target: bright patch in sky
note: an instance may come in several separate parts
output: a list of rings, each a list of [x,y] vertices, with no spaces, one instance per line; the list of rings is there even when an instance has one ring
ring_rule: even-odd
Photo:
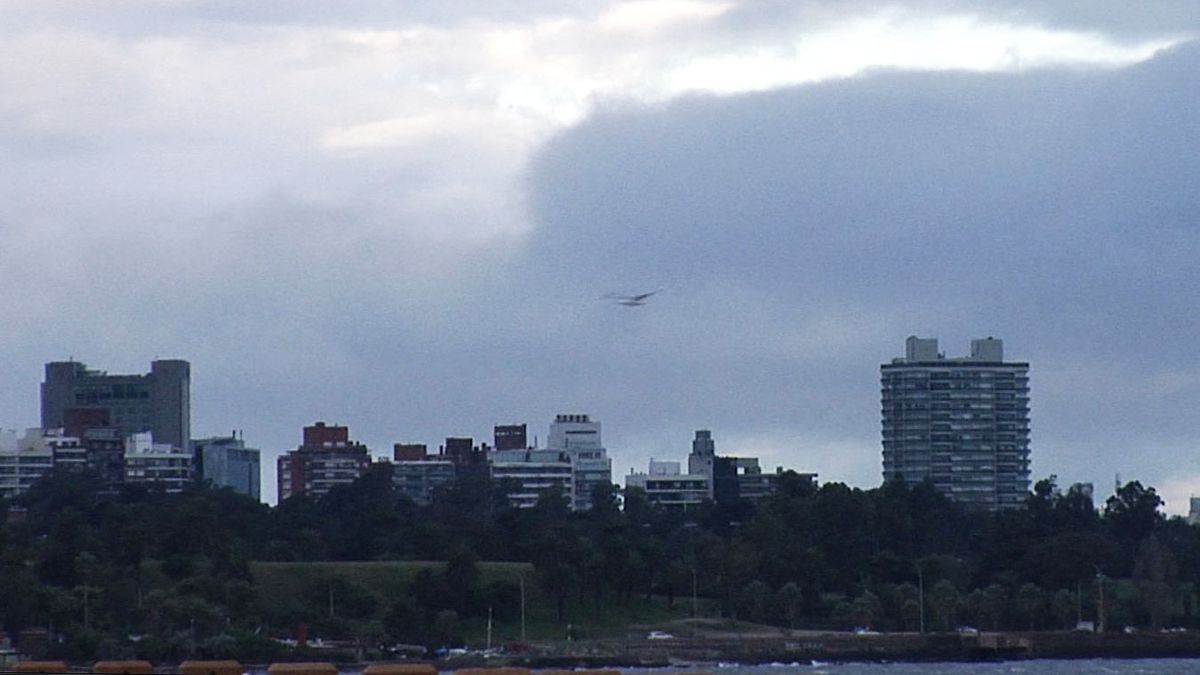
[[[635,0],[628,2],[618,3],[601,16],[598,23],[601,28],[609,30],[619,30],[643,33],[652,33],[675,24],[717,17],[731,9],[734,4],[726,2],[703,2],[692,0]]]
[[[528,25],[469,25],[461,28],[383,33],[355,32],[347,38],[374,53],[373,63],[394,62],[396,93],[418,98],[437,97],[439,103],[496,115],[494,122],[502,126],[526,119],[523,132],[534,142],[555,130],[579,122],[598,101],[629,99],[653,104],[691,93],[738,94],[856,75],[873,68],[936,70],[1004,71],[1057,66],[1113,67],[1139,62],[1182,39],[1159,39],[1124,45],[1097,34],[1001,23],[970,16],[920,17],[893,10],[815,28],[804,26],[759,40],[731,41],[694,29],[673,36],[672,30],[720,19],[733,5],[677,0],[648,0],[619,4],[595,18],[544,20]],[[412,143],[422,134],[445,134],[457,124],[475,127],[478,116],[435,113],[438,121],[392,118],[369,120],[326,132],[326,147],[363,149]],[[442,70],[436,87],[425,81],[419,85],[402,75],[413,53],[443,50],[452,44],[459,52]],[[678,39],[663,40],[664,33]]]

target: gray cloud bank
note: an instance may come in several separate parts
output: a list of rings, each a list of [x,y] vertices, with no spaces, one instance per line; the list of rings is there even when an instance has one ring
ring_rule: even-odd
[[[643,316],[618,316],[595,330],[597,381],[642,392],[631,427],[645,429],[670,418],[706,424],[735,437],[771,436],[780,461],[867,483],[878,479],[878,363],[899,354],[906,334],[939,335],[948,354],[963,353],[971,336],[1005,337],[1010,357],[1032,362],[1035,472],[1109,485],[1115,472],[1157,483],[1187,473],[1200,425],[1192,412],[1200,401],[1200,369],[1195,355],[1199,197],[1196,188],[1200,97],[1194,83],[1200,49],[1191,43],[1126,70],[992,75],[878,73],[857,79],[739,98],[696,98],[653,110],[613,108],[551,143],[534,164],[531,181],[538,231],[530,254],[582,298],[590,288],[665,283],[671,291]],[[654,366],[632,362],[650,343],[658,345]]]
[[[386,0],[350,0],[334,4],[317,0],[247,3],[238,1],[151,3],[100,3],[84,0],[48,3],[37,0],[11,0],[5,8],[7,30],[26,30],[56,23],[76,22],[104,31],[122,34],[207,31],[223,28],[299,25],[361,27],[402,26],[418,22],[433,25],[450,25],[479,20],[514,21],[600,13],[614,4],[605,0],[529,0],[505,3],[468,1],[450,3],[413,1],[399,3]],[[845,0],[836,4],[820,0],[760,0],[738,3],[723,21],[729,29],[774,30],[798,20],[815,23],[889,9],[931,15],[960,14],[1140,38],[1172,31],[1195,31],[1200,25],[1200,6],[1191,0],[1160,0],[1151,4],[1128,3],[1121,0],[1019,0],[1000,4],[975,0],[908,0],[901,4],[885,0]]]

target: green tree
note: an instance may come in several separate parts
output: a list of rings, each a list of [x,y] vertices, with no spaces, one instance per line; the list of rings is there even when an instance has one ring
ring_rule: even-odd
[[[740,596],[739,608],[741,617],[752,622],[764,622],[771,595],[770,588],[763,582],[759,580],[753,580],[743,587]]]
[[[876,625],[882,614],[882,605],[878,596],[869,590],[864,590],[859,596],[855,598],[852,604],[852,609],[854,620],[856,625],[866,627],[872,627]]]
[[[919,629],[921,616],[920,605],[920,588],[906,581],[893,587],[891,595],[891,603],[895,610],[897,622],[903,630],[914,631]]]
[[[392,603],[383,619],[385,629],[390,637],[396,641],[406,643],[419,643],[426,640],[425,630],[426,622],[421,611],[410,596],[400,596]]]
[[[1160,510],[1162,502],[1153,487],[1143,487],[1139,481],[1131,481],[1118,488],[1115,494],[1106,501],[1104,519],[1110,530],[1123,547],[1128,561],[1132,559],[1140,542],[1153,533],[1162,525],[1165,519]]]
[[[450,646],[461,644],[462,640],[460,636],[460,624],[458,614],[452,610],[444,610],[437,613],[433,627],[433,636],[437,644]]]
[[[1143,599],[1146,611],[1150,618],[1152,627],[1156,629],[1162,628],[1171,613],[1174,596],[1171,588],[1172,582],[1176,576],[1176,567],[1170,553],[1161,543],[1157,535],[1151,534],[1144,539],[1139,547],[1133,570],[1133,575]]]
[[[460,616],[472,616],[479,613],[479,578],[478,559],[470,549],[464,546],[456,546],[452,548],[444,570],[445,586],[450,595],[448,602],[449,606],[457,611]]]
[[[794,582],[788,582],[779,589],[776,595],[776,603],[789,628],[795,628],[802,614],[803,608],[803,594],[799,585]]]
[[[953,583],[948,580],[942,579],[932,586],[927,593],[927,601],[933,613],[938,619],[943,630],[951,630],[955,624],[960,602],[960,593]]]
[[[1078,618],[1079,608],[1078,599],[1075,593],[1066,589],[1058,589],[1051,598],[1051,610],[1058,628],[1063,629],[1074,627]]]
[[[1016,603],[1027,622],[1029,631],[1035,630],[1038,617],[1044,609],[1046,602],[1045,596],[1041,588],[1031,582],[1026,582],[1017,590]]]

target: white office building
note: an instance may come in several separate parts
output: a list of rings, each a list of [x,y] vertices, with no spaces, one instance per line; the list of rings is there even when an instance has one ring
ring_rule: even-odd
[[[33,483],[48,473],[53,468],[54,454],[53,449],[45,440],[40,429],[30,428],[21,436],[16,430],[5,429],[0,431],[0,496],[11,498],[24,494]]]
[[[707,473],[682,473],[680,461],[662,461],[651,459],[646,473],[631,472],[626,478],[625,483],[626,488],[638,488],[644,491],[649,502],[671,509],[685,509],[699,505],[711,499],[711,476]]]
[[[597,485],[612,483],[611,460],[608,456],[601,437],[601,423],[585,414],[557,414],[551,425],[546,448],[564,452],[571,463],[573,475],[573,486],[571,502],[572,510],[586,510],[591,508],[593,491]]]
[[[193,462],[191,453],[172,445],[154,442],[151,432],[143,432],[127,436],[125,447],[125,480],[127,484],[147,484],[172,493],[181,492],[193,478]]]
[[[544,449],[494,451],[489,454],[489,469],[493,480],[506,487],[510,503],[519,508],[528,508],[534,506],[542,495],[550,492],[564,496],[570,504],[575,505],[575,467],[567,451]]]

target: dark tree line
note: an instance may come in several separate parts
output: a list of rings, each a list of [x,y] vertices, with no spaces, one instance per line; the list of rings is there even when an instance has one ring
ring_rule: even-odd
[[[317,500],[299,495],[272,509],[244,496],[200,485],[175,496],[133,487],[114,498],[101,496],[99,481],[87,473],[55,473],[8,505],[0,538],[0,623],[11,634],[34,626],[65,637],[54,649],[65,656],[124,655],[132,634],[140,652],[160,658],[238,654],[269,659],[280,647],[266,637],[291,629],[295,620],[311,621],[336,634],[342,616],[382,618],[372,637],[382,641],[444,642],[453,639],[461,621],[481,616],[490,606],[512,611],[515,585],[482,582],[477,561],[532,562],[535,582],[565,623],[576,613],[658,599],[690,610],[695,594],[705,612],[778,626],[907,630],[949,630],[966,623],[985,629],[1064,629],[1084,618],[1118,626],[1200,625],[1196,594],[1200,563],[1200,529],[1164,516],[1155,490],[1131,481],[1098,507],[1082,488],[1060,489],[1053,477],[1037,483],[1024,508],[991,515],[963,510],[928,486],[891,483],[867,491],[835,482],[816,486],[794,474],[785,475],[776,494],[757,504],[707,505],[684,513],[661,510],[634,489],[622,495],[613,485],[597,490],[592,511],[573,514],[562,496],[546,494],[533,509],[511,509],[503,488],[481,473],[468,474],[439,490],[430,506],[418,506],[395,491],[387,475],[374,472]],[[371,560],[441,560],[447,565],[422,572],[385,607],[366,591],[325,582],[293,605],[268,607],[258,604],[249,561],[365,561]],[[1098,616],[1101,590],[1105,593],[1104,617]]]

